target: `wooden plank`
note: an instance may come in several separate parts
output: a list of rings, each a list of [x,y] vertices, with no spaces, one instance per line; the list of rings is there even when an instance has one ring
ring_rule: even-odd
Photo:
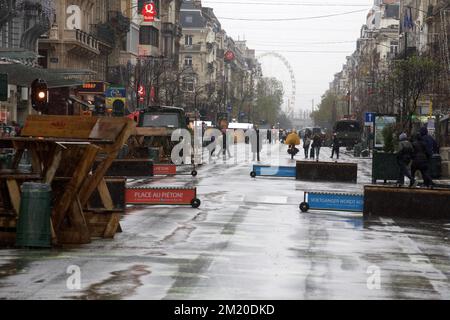
[[[21,198],[19,186],[16,180],[14,179],[7,179],[7,181],[6,181],[9,194],[12,205],[16,214],[19,215],[20,209],[20,200]]]
[[[103,235],[104,238],[114,238],[114,237],[117,232],[118,226],[119,226],[120,216],[118,213],[113,213],[110,218]]]
[[[169,136],[171,135],[171,131],[170,131],[166,128],[160,128],[140,127],[136,127],[133,133],[133,135],[138,136],[148,136],[146,137],[153,136]]]
[[[79,232],[80,236],[79,240],[80,244],[85,243],[90,243],[90,234],[86,220],[83,213],[83,210],[77,196],[75,200],[72,204],[72,207],[68,215],[70,222],[72,226],[71,230]]]
[[[153,161],[149,159],[115,159],[112,163],[108,170],[105,174],[108,177],[148,177],[152,176],[153,166]],[[96,162],[96,167],[98,164]]]
[[[105,209],[112,210],[114,209],[114,204],[112,199],[107,185],[105,179],[102,179],[99,184],[97,188],[102,202]]]
[[[66,185],[64,194],[58,199],[55,207],[53,211],[53,220],[56,233],[59,229],[68,209],[69,209],[76,197],[80,192],[80,190],[86,180],[88,180],[88,174],[91,169],[96,156],[100,149],[100,148],[94,145],[90,145],[85,148],[85,152],[82,158],[79,162],[77,167],[74,172],[70,182]]]
[[[89,138],[91,131],[97,122],[98,118],[94,117],[68,116],[57,116],[47,115],[43,116],[35,115],[31,115],[27,117],[24,127],[21,132],[21,136],[46,137],[71,138],[76,138],[85,139]]]
[[[90,133],[89,138],[94,139],[103,139],[115,141],[117,140],[125,126],[127,125],[128,121],[132,121],[131,119],[123,118],[99,118],[97,122]]]
[[[126,179],[122,178],[106,178],[105,180],[111,197],[114,208],[112,210],[123,212],[126,208],[125,199]],[[88,208],[95,210],[105,208],[103,203],[100,197],[98,190],[93,192],[92,196],[90,197],[89,202]]]
[[[119,152],[124,143],[126,142],[130,135],[131,131],[135,128],[136,124],[132,120],[128,119],[129,121],[116,141],[113,145],[106,146],[101,150],[106,153],[107,153],[107,157],[99,165],[93,173],[85,182],[83,186],[80,194],[80,198],[82,206],[85,207],[94,190],[95,190],[114,160],[116,159]]]
[[[17,169],[20,161],[23,155],[25,150],[23,149],[16,149],[16,151],[13,159],[12,166],[13,169]]]
[[[52,161],[47,170],[45,174],[45,177],[44,182],[50,184],[53,180],[58,169],[62,158],[62,155],[63,147],[58,145],[56,148],[55,152],[54,152]]]
[[[38,152],[36,149],[36,145],[30,145],[29,148],[29,150],[31,154],[31,162],[33,170],[33,172],[34,172],[38,174],[42,174],[42,165],[40,157]]]

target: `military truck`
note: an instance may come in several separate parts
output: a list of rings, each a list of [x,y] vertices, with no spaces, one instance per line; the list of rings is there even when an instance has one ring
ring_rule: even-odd
[[[156,107],[149,107],[144,110],[138,111],[130,115],[138,124],[128,143],[130,158],[146,158],[151,157],[157,162],[170,162],[171,153],[173,148],[178,142],[172,142],[171,137],[173,132],[178,129],[188,129],[185,112],[182,108],[166,106],[160,106]]]

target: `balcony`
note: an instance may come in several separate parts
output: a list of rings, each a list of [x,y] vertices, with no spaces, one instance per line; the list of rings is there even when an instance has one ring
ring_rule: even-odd
[[[196,44],[192,45],[182,45],[180,49],[181,52],[188,53],[201,52],[202,48],[201,44]]]
[[[77,29],[71,30],[64,30],[64,36],[63,38],[65,43],[73,46],[67,50],[71,52],[71,53],[87,57],[94,57],[100,54],[99,45],[99,41],[92,35],[81,30]],[[52,39],[41,39],[41,41],[46,42],[59,41]]]

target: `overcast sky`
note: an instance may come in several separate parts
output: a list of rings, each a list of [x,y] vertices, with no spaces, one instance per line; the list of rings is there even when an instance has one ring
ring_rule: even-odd
[[[249,47],[257,50],[257,56],[269,51],[274,51],[283,55],[289,62],[295,74],[297,90],[296,101],[296,113],[300,110],[311,110],[313,98],[317,106],[320,102],[321,96],[328,88],[334,74],[340,71],[345,61],[345,57],[354,51],[361,27],[365,22],[366,16],[373,4],[373,0],[221,0],[203,0],[201,5],[212,7],[227,34],[237,40],[245,38]],[[284,88],[287,93],[292,92],[289,73],[282,63],[277,58],[265,57],[260,60],[263,66],[264,76],[274,76],[283,81]],[[231,20],[223,18],[242,19],[289,19],[338,14],[354,11],[361,11],[343,15],[316,19],[281,21],[251,21]]]

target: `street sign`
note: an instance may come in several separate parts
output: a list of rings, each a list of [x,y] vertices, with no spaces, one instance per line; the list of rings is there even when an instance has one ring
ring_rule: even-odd
[[[349,212],[362,212],[364,204],[364,196],[357,194],[348,194],[328,193],[324,193],[308,192],[308,202],[302,203],[303,207],[305,204],[307,205],[305,209],[309,209],[322,210],[344,211]]]
[[[105,92],[105,83],[101,81],[93,81],[85,83],[84,84],[78,87],[78,93],[83,94],[104,94]]]
[[[126,89],[123,87],[110,87],[106,90],[105,95],[105,97],[108,98],[126,98]]]
[[[8,75],[6,74],[0,74],[0,101],[7,101],[8,99]]]
[[[153,22],[155,19],[156,14],[157,16],[156,8],[155,4],[152,2],[153,3],[148,3],[144,5],[142,10],[142,14],[144,17],[144,22]]]
[[[368,123],[373,123],[375,120],[375,113],[370,112],[366,112],[365,115],[365,121],[366,125]]]
[[[226,50],[225,57],[224,55],[225,60],[229,62],[235,59],[235,55],[233,51],[229,50],[227,52]]]

